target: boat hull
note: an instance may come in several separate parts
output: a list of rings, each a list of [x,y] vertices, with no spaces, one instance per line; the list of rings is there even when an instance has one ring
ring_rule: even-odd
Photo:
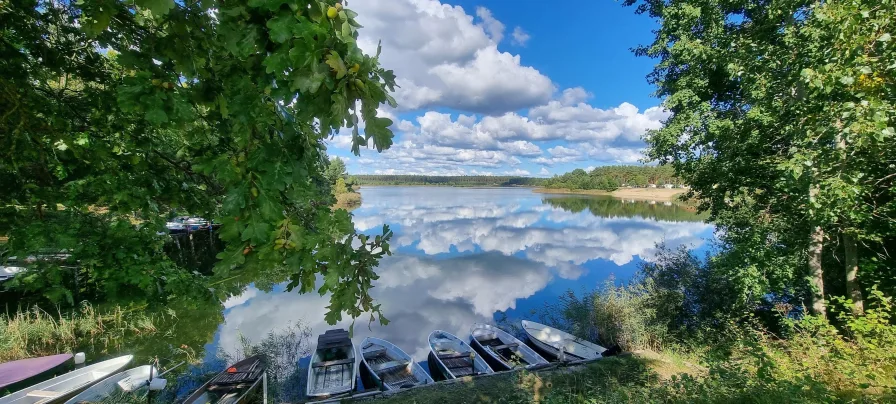
[[[602,358],[602,354],[606,349],[596,344],[583,340],[572,335],[552,327],[529,321],[523,320],[522,324],[528,338],[536,347],[559,360],[565,361],[586,360],[597,359]]]
[[[496,327],[485,324],[474,324],[471,329],[470,344],[475,350],[485,357],[494,370],[508,370],[519,367],[532,368],[549,364],[549,362],[516,337]],[[512,354],[517,358],[518,362],[514,363],[496,352],[496,348],[503,352]],[[488,347],[484,346],[480,339],[487,341],[493,341],[499,346],[492,346]]]
[[[360,363],[359,372],[366,387],[377,388],[387,391],[419,385],[433,383],[433,379],[426,373],[420,365],[416,363],[412,357],[392,343],[378,338],[368,337],[363,340],[360,346],[359,353]],[[414,380],[410,381],[384,381],[374,369],[372,364],[368,363],[367,355],[371,352],[365,350],[369,347],[378,347],[384,349],[384,353],[388,355],[389,359],[403,360],[408,362],[405,368],[405,374],[410,374]],[[404,377],[407,379],[411,377]]]
[[[17,391],[65,373],[73,368],[73,355],[69,354],[62,354],[36,358],[19,360],[0,364],[0,392],[9,391]]]
[[[493,373],[494,371],[482,357],[476,354],[472,347],[468,344],[454,335],[441,330],[435,330],[430,335],[428,339],[430,347],[431,353],[429,360],[435,362],[435,367],[448,379],[454,379],[458,377],[471,376]],[[448,353],[449,350],[454,353]]]
[[[212,403],[231,404],[240,404],[248,402],[262,381],[265,368],[259,356],[252,356],[229,366],[227,370],[221,372],[201,386],[186,399],[182,404],[208,404]],[[224,384],[228,375],[237,374],[246,374],[248,377],[238,382]],[[229,369],[235,369],[237,372],[229,373]]]
[[[324,334],[320,336],[309,366],[306,388],[306,396],[310,398],[329,398],[342,396],[355,391],[359,365],[355,347],[352,341],[347,337],[348,333],[343,330],[329,330]],[[327,356],[335,354],[344,358],[333,360],[327,360]],[[339,383],[327,384],[335,382],[338,376]]]
[[[0,398],[0,404],[35,404],[62,403],[79,393],[113,374],[120,372],[133,358],[131,355],[124,356],[96,363],[26,388]]]

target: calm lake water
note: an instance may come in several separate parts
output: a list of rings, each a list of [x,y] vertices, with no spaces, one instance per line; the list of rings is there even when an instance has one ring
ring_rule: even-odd
[[[427,335],[434,329],[446,330],[464,338],[473,322],[492,322],[499,318],[523,319],[568,290],[579,292],[592,289],[611,277],[621,282],[633,276],[640,262],[651,259],[658,241],[673,247],[686,245],[693,249],[706,249],[714,228],[693,213],[673,204],[624,201],[610,198],[539,194],[527,189],[504,188],[488,189],[423,187],[363,187],[363,206],[353,211],[357,230],[375,235],[387,223],[395,233],[390,246],[395,255],[382,259],[372,294],[391,323],[387,327],[374,324],[368,329],[366,316],[359,319],[354,329],[356,342],[370,335],[390,340],[421,361],[428,354]],[[242,336],[256,341],[299,320],[313,330],[312,338],[332,327],[323,321],[328,298],[285,291],[284,285],[275,285],[269,293],[250,285],[243,292],[224,301],[223,321],[206,347],[207,356],[220,350],[235,351]],[[348,319],[335,326],[349,329]]]

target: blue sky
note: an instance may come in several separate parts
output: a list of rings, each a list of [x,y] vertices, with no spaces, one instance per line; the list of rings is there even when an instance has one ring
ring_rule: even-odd
[[[394,119],[395,145],[383,153],[363,148],[361,158],[349,155],[349,133],[339,133],[329,143],[329,154],[346,158],[349,173],[450,175],[503,174],[545,176],[580,168],[612,164],[639,164],[644,144],[641,138],[646,130],[658,128],[667,115],[646,79],[655,61],[636,57],[629,49],[651,41],[656,22],[613,0],[551,2],[496,0],[486,1],[391,0],[387,2],[351,1],[347,5],[359,13],[360,31],[359,46],[372,54],[379,39],[383,42],[382,65],[396,72],[400,87],[393,96],[399,101],[399,109],[381,108],[380,114]]]

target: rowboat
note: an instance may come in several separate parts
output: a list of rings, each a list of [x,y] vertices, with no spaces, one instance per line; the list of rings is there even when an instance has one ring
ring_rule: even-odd
[[[26,270],[24,267],[16,266],[0,266],[0,281],[8,280],[14,278],[18,274]]]
[[[336,396],[352,392],[355,387],[355,380],[357,376],[357,363],[354,346],[347,331],[340,329],[335,329],[327,331],[318,337],[318,342],[311,360],[308,372],[307,385],[307,397],[327,397]]]
[[[562,331],[539,323],[523,320],[522,326],[528,337],[538,348],[557,358],[562,361],[569,361],[593,359],[601,358],[605,348]]]
[[[66,404],[75,404],[101,402],[106,399],[117,394],[133,392],[148,386],[151,378],[159,376],[157,370],[153,367],[149,365],[144,365],[115,374],[88,388],[67,401]]]
[[[490,325],[476,323],[471,328],[471,346],[478,352],[491,358],[507,370],[518,367],[530,368],[550,363],[514,336],[496,327]]]
[[[1,398],[0,404],[36,404],[61,403],[83,390],[120,371],[132,360],[133,355],[125,355],[81,368],[46,381],[26,388]]]
[[[182,404],[237,404],[246,403],[251,398],[251,394],[261,383],[265,368],[260,356],[256,355],[237,362],[218,374],[190,395]]]
[[[49,356],[18,360],[0,364],[0,392],[5,391],[16,391],[28,386],[32,385],[41,380],[44,380],[67,371],[72,367],[73,354],[60,354]]]
[[[380,386],[384,390],[395,390],[412,386],[433,383],[433,379],[427,374],[419,364],[415,363],[412,357],[390,342],[378,338],[368,337],[363,340],[360,346],[361,358],[361,368],[364,372],[364,376],[369,377],[372,381],[371,385]]]
[[[436,366],[444,375],[447,379],[454,379],[458,377],[479,375],[484,374],[493,373],[493,371],[484,359],[479,356],[475,352],[467,343],[455,336],[447,332],[440,330],[435,330],[430,334],[428,339],[432,354],[431,360],[435,360]]]

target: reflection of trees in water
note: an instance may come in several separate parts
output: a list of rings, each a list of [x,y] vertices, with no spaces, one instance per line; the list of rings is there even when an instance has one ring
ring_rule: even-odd
[[[225,248],[223,243],[214,232],[205,230],[188,233],[174,234],[170,235],[171,240],[165,245],[165,251],[169,256],[178,266],[200,272],[205,275],[210,275],[217,260],[216,255]]]
[[[572,196],[542,198],[542,202],[571,212],[578,213],[586,210],[599,217],[640,217],[666,221],[677,221],[698,222],[704,220],[706,216],[698,214],[680,205],[674,203],[667,205],[661,202],[653,203],[642,201],[627,201],[611,197],[592,196],[587,197]]]
[[[306,375],[304,369],[299,367],[299,359],[311,355],[312,329],[298,320],[281,329],[269,332],[261,341],[256,343],[241,334],[239,338],[240,345],[235,352],[218,351],[218,356],[222,361],[229,364],[254,355],[261,355],[267,368],[269,381],[268,386],[268,396],[275,402],[296,402],[303,398]]]

